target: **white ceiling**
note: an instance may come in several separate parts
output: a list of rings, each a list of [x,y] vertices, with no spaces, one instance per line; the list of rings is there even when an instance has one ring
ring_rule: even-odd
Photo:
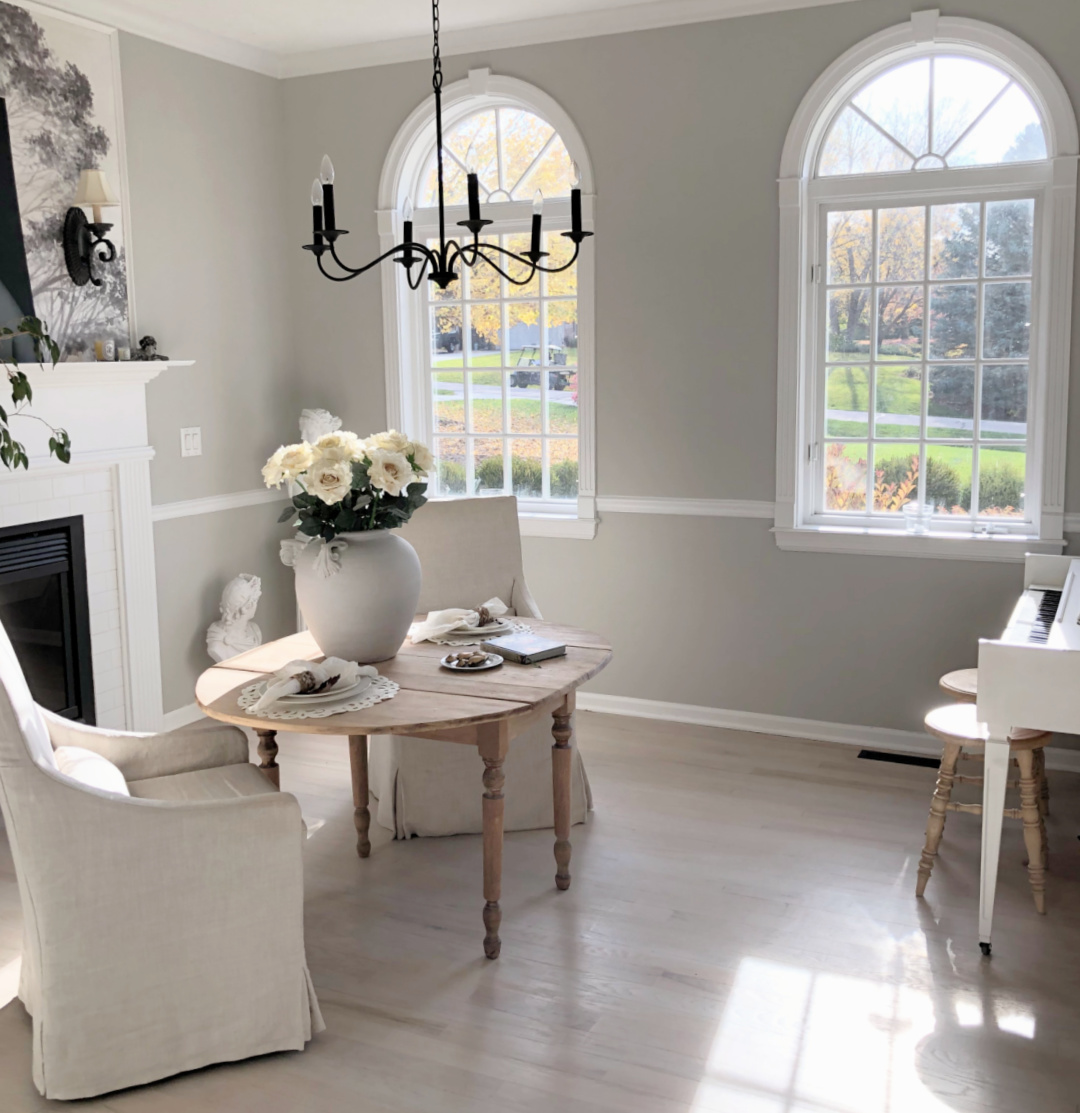
[[[292,76],[431,56],[431,0],[182,0],[47,0],[47,5],[176,46],[276,76]],[[445,54],[583,37],[703,21],[767,11],[813,6],[844,0],[636,0],[441,0],[442,41]]]

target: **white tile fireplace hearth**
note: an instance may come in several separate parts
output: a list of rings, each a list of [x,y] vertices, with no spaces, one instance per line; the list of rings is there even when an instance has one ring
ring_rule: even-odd
[[[53,368],[27,370],[33,389],[33,406],[29,411],[68,431],[72,444],[72,463],[60,464],[47,453],[48,430],[33,420],[13,420],[13,434],[25,443],[31,464],[28,471],[8,472],[0,467],[0,526],[42,522],[81,514],[85,533],[92,657],[97,724],[107,727],[151,731],[162,728],[162,702],[149,465],[155,451],[147,442],[146,385],[169,368],[188,367],[193,361],[113,363],[62,363]]]

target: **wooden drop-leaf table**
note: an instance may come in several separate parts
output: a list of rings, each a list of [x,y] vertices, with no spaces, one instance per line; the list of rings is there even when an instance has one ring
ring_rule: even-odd
[[[372,707],[321,718],[279,720],[248,714],[237,703],[242,688],[294,660],[319,660],[323,655],[306,631],[255,648],[206,670],[196,684],[197,703],[204,713],[217,720],[254,729],[258,735],[262,770],[275,786],[279,785],[278,733],[296,733],[347,736],[349,743],[357,848],[361,859],[370,855],[369,828],[368,737],[373,734],[398,734],[475,746],[483,762],[483,840],[484,950],[488,958],[497,958],[502,944],[499,936],[504,804],[504,761],[512,740],[541,717],[551,714],[556,884],[561,891],[570,886],[571,717],[577,688],[600,672],[612,657],[607,640],[576,628],[533,620],[529,623],[536,634],[566,643],[567,655],[529,666],[507,662],[499,668],[476,673],[454,673],[440,667],[439,660],[450,651],[445,645],[405,643],[395,659],[377,664],[381,674],[400,684],[398,695]]]

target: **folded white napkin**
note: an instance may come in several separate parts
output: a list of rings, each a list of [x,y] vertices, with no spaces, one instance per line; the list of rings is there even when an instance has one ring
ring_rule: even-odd
[[[313,693],[321,690],[345,689],[364,677],[378,677],[378,670],[372,666],[362,666],[356,663],[330,656],[321,662],[299,660],[290,662],[268,677],[266,691],[253,706],[251,710],[256,712],[269,706],[285,695]]]
[[[427,640],[443,636],[448,633],[460,631],[465,632],[479,628],[480,622],[479,609],[450,608],[430,612],[425,620],[414,625],[410,633],[410,639],[414,644]],[[492,618],[499,618],[509,613],[509,607],[496,597],[485,602],[482,606]]]

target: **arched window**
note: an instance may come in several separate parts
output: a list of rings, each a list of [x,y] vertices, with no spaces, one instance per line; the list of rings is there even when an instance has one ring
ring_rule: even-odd
[[[1061,84],[1043,60],[1015,37],[982,23],[925,13],[858,46],[833,65],[808,94],[788,136],[781,178],[782,289],[779,382],[777,537],[782,547],[1021,560],[1025,551],[1062,548],[1065,432],[1077,149],[1075,118]]]
[[[436,497],[513,493],[520,499],[524,532],[592,537],[594,530],[592,336],[592,240],[571,269],[556,275],[539,274],[525,286],[515,285],[486,265],[459,268],[461,276],[444,291],[430,283],[416,293],[408,290],[397,268],[386,268],[388,388],[391,422],[430,442],[437,461],[431,493]],[[469,235],[455,223],[467,217],[466,173],[477,171],[487,239],[518,253],[528,250],[534,197],[543,196],[544,248],[555,265],[571,256],[574,245],[560,234],[570,228],[570,192],[576,173],[581,173],[584,224],[591,229],[591,174],[577,130],[550,97],[521,82],[474,70],[467,80],[444,88],[445,184],[448,235]],[[391,243],[407,198],[413,203],[414,236],[438,240],[438,202],[433,110],[425,104],[406,122],[390,153],[382,180],[381,230]]]

